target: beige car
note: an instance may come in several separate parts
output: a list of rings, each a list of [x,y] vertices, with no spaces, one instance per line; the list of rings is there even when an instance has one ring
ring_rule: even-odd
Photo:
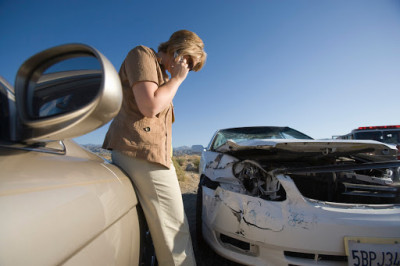
[[[4,79],[0,78],[0,104],[1,108],[0,147],[0,167],[1,171],[0,184],[0,265],[128,265],[151,264],[151,245],[147,244],[146,227],[136,195],[130,180],[119,168],[81,147],[70,139],[90,132],[110,121],[119,111],[122,100],[122,92],[118,74],[110,62],[97,49],[81,44],[70,44],[52,48],[33,56],[22,65],[17,74],[14,90]]]

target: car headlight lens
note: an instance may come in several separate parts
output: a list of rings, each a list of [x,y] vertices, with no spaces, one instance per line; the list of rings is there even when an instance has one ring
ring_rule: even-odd
[[[275,200],[279,198],[278,193],[280,189],[280,183],[277,178],[268,173],[261,165],[254,161],[249,160],[246,160],[235,163],[232,167],[234,176],[240,180],[243,185],[250,195],[255,196],[260,196],[266,199]]]

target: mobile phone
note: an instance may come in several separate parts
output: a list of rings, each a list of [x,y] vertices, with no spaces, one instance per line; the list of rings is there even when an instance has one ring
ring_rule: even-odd
[[[190,71],[193,69],[194,65],[193,59],[189,56],[189,57],[187,60],[189,72]],[[176,59],[179,55],[177,51],[175,51],[174,54],[174,59]]]

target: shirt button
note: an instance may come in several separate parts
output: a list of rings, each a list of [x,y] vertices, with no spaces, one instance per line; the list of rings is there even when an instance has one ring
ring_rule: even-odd
[[[146,132],[149,132],[150,131],[150,127],[146,127],[142,129]]]

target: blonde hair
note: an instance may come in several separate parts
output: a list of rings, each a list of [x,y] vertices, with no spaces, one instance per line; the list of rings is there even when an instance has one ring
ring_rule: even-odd
[[[202,68],[205,63],[207,55],[204,49],[204,44],[200,37],[196,34],[188,30],[180,30],[173,33],[168,41],[160,44],[157,51],[166,53],[172,56],[177,53],[178,57],[183,56],[189,56],[193,58],[193,59],[197,59],[198,63],[193,67],[193,71],[198,71]]]

